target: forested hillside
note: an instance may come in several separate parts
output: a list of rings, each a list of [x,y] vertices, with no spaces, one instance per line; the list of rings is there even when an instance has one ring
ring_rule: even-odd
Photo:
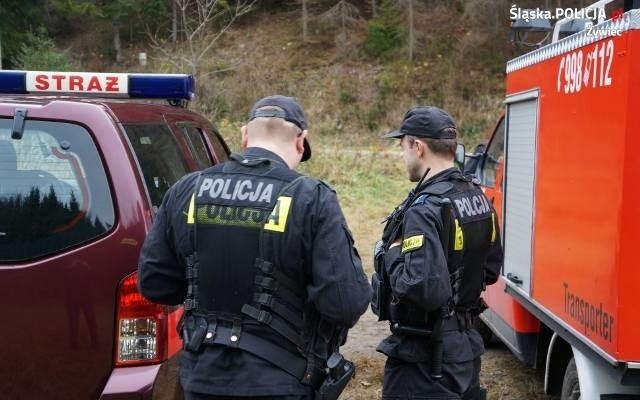
[[[519,53],[509,42],[509,2],[505,0],[261,0],[2,0],[0,7],[0,39],[3,69],[16,69],[194,73],[199,87],[193,107],[204,113],[225,132],[234,132],[254,100],[263,95],[279,93],[298,97],[307,111],[312,131],[324,135],[348,135],[358,141],[363,141],[397,125],[406,109],[415,104],[433,104],[447,109],[456,117],[466,144],[474,144],[484,135],[499,113],[504,88],[503,81],[506,60]],[[579,6],[582,0],[522,1],[518,6],[562,7]],[[139,55],[146,52],[147,66],[140,66]]]

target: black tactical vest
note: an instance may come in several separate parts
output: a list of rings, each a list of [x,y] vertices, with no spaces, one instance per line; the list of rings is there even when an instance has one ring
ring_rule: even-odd
[[[252,169],[260,168],[260,162],[254,161],[255,165],[243,167],[231,166],[214,167],[204,171],[197,180],[193,201],[193,221],[195,233],[196,252],[199,264],[194,295],[195,304],[194,311],[203,314],[218,314],[222,317],[241,318],[243,305],[252,302],[257,272],[255,265],[259,250],[259,240],[261,232],[270,223],[278,222],[278,210],[276,206],[280,192],[284,186],[297,177],[296,173],[283,167],[274,167],[268,175],[257,176],[252,174]]]
[[[200,328],[201,334],[195,334],[195,351],[203,344],[221,344],[242,349],[267,360],[312,386],[322,379],[323,360],[308,356],[315,345],[313,335],[324,336],[326,340],[319,341],[328,344],[334,334],[333,326],[323,325],[315,312],[307,307],[303,272],[291,278],[274,262],[279,254],[273,250],[285,248],[287,237],[296,230],[290,227],[285,236],[285,226],[292,223],[290,216],[295,200],[291,194],[303,176],[279,163],[265,159],[246,159],[234,154],[228,163],[212,167],[202,172],[197,180],[187,217],[188,224],[192,224],[195,252],[188,263],[187,277],[189,282],[185,307],[187,318],[186,324],[191,337],[184,339],[188,350],[188,340],[193,341],[194,332]]]
[[[471,181],[460,174],[456,174],[450,190],[442,195],[450,201],[452,213],[449,231],[449,251],[447,257],[453,296],[453,305],[456,311],[469,311],[478,306],[477,302],[484,287],[484,269],[490,246],[497,238],[497,223],[495,211],[478,184]]]
[[[451,175],[448,180],[434,183],[421,191],[409,207],[421,205],[428,201],[440,206],[443,228],[439,237],[446,255],[452,294],[449,304],[443,304],[447,313],[458,312],[472,312],[478,305],[479,298],[484,286],[484,265],[490,246],[497,238],[495,211],[484,195],[479,186],[458,172]],[[417,304],[409,304],[395,298],[390,294],[380,296],[389,300],[387,305],[381,304],[380,307],[391,322],[415,326],[429,325],[434,316],[430,316],[430,311],[422,308]]]

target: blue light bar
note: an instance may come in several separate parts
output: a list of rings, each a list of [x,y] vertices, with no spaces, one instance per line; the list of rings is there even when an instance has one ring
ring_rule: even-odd
[[[26,72],[22,71],[4,70],[0,70],[0,93],[15,94],[24,94],[28,93],[26,90]]]
[[[195,94],[195,82],[192,75],[180,74],[129,74],[129,96],[137,98],[151,98],[174,99],[180,99],[191,100]]]
[[[194,97],[195,85],[193,76],[185,74],[132,74],[110,73],[68,72],[36,71],[23,71],[5,70],[0,72],[0,93],[11,94],[71,94],[92,95],[98,97],[115,97],[148,98],[178,100],[190,100]]]

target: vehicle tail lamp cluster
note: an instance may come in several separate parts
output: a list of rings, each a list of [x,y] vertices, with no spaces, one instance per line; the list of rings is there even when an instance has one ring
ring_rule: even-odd
[[[116,331],[116,365],[121,366],[157,363],[165,359],[167,350],[167,340],[166,336],[167,326],[167,312],[165,306],[152,303],[145,299],[139,292],[137,288],[137,274],[133,273],[122,280],[119,286],[118,295],[118,309]]]

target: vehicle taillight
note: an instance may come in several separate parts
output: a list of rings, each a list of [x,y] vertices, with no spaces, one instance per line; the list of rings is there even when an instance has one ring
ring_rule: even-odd
[[[137,273],[132,273],[121,281],[118,290],[118,308],[116,332],[116,366],[125,366],[158,363],[166,359],[167,347],[167,311],[165,306],[152,303],[147,300],[137,291]]]

